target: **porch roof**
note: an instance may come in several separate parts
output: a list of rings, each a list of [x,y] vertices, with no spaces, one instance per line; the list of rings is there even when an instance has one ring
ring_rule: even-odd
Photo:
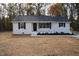
[[[66,18],[68,17],[60,16],[54,16],[56,17],[50,16],[29,16],[25,15],[23,16],[16,16],[13,21],[70,21]]]

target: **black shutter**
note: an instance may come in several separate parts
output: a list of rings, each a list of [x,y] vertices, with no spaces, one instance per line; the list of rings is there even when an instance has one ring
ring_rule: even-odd
[[[18,29],[20,29],[20,23],[18,23]]]
[[[51,28],[51,22],[49,26],[50,26],[50,30]]]
[[[59,26],[60,28],[60,24],[59,22]]]
[[[65,24],[64,22],[64,26],[65,28]]]
[[[26,29],[26,25],[25,27],[26,23],[24,21],[24,29]]]

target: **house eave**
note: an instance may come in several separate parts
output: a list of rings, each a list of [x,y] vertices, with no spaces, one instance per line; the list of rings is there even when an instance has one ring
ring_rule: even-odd
[[[41,22],[69,22],[70,24],[70,21],[11,21],[12,23],[15,22],[28,22],[32,23],[33,22],[38,22],[36,23]]]

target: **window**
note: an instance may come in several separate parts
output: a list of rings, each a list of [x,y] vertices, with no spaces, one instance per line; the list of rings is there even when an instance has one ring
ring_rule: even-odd
[[[59,23],[59,27],[65,27],[65,23]]]
[[[26,22],[20,22],[22,23],[18,23],[18,29],[25,29],[26,28],[25,23]]]
[[[51,30],[51,23],[39,23],[39,28],[50,28]]]

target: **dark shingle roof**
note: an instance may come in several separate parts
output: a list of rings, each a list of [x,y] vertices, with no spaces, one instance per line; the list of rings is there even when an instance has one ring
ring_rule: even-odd
[[[26,16],[16,16],[13,21],[70,21],[66,18],[68,17],[58,16],[54,17],[50,16],[28,16],[24,15]]]

